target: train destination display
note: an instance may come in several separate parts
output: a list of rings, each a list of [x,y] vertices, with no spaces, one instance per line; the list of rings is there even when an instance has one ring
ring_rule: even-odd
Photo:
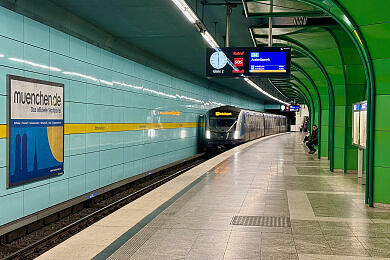
[[[291,51],[290,47],[231,47],[229,48],[217,48],[219,49],[208,48],[206,58],[206,77],[252,77],[275,78],[286,78],[290,76]]]
[[[9,123],[8,174],[8,188],[42,179],[63,174],[64,162],[64,95],[63,84],[44,81],[16,76],[8,75],[9,117]]]
[[[298,105],[293,105],[289,106],[290,111],[294,112],[298,112],[300,110],[300,106]]]
[[[286,72],[286,52],[267,52],[263,51],[265,52],[250,52],[249,67],[249,72],[252,73],[272,73],[277,72],[282,73]]]

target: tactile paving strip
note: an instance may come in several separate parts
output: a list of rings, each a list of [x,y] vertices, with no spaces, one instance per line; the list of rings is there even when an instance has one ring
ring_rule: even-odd
[[[107,259],[112,260],[117,260],[128,259],[133,255],[134,255],[139,248],[148,240],[152,237],[153,233],[154,235],[158,229],[158,228],[151,226],[147,226],[144,228],[134,236],[121,247],[118,250],[115,254],[112,255]]]
[[[291,225],[290,218],[286,217],[274,216],[234,216],[231,222],[231,225],[255,226],[274,227],[290,227]]]

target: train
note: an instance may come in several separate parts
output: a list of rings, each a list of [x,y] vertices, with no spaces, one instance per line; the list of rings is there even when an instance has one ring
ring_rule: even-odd
[[[204,150],[209,153],[222,152],[233,147],[258,138],[288,131],[289,129],[289,123],[287,117],[280,115],[248,110],[232,106],[222,106],[209,110],[204,117]]]

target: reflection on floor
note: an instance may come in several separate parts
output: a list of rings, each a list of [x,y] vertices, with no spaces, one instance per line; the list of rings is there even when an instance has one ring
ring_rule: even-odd
[[[307,154],[298,134],[286,134],[256,144],[243,151],[237,153],[217,167],[205,178],[175,202],[111,255],[110,259],[300,259],[378,259],[390,257],[390,211],[386,210],[367,208],[364,204],[364,186],[359,184],[355,174],[336,174],[328,171],[328,161],[316,160],[315,156]],[[290,217],[291,225],[273,227],[274,222],[262,222],[262,226],[246,225],[232,225],[233,216]]]

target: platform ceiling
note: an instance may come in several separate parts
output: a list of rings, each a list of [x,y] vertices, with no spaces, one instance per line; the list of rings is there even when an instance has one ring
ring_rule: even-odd
[[[174,4],[168,0],[130,0],[118,0],[112,1],[90,0],[81,1],[67,0],[52,0],[50,1],[109,33],[141,48],[146,50],[167,61],[201,77],[205,77],[205,61],[207,44],[196,29],[186,19]],[[237,7],[232,9],[230,46],[254,46],[247,28],[258,23],[260,19],[253,20],[245,18],[242,1],[229,1],[237,3]],[[207,26],[210,33],[215,34],[219,44],[224,47],[224,39],[226,28],[226,5],[204,5],[203,23]],[[274,102],[248,85],[241,79],[212,79],[223,87],[230,88],[272,103]],[[197,10],[198,16],[202,18],[202,10],[201,1],[192,0],[187,2],[192,6],[193,10]],[[274,87],[265,86],[270,93],[281,96]],[[225,3],[220,0],[208,0],[208,4]]]

